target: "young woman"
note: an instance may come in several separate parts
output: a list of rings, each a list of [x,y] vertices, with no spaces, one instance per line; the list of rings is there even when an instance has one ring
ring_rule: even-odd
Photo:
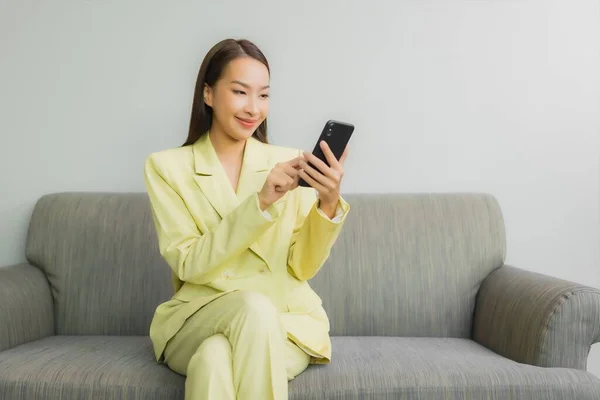
[[[321,144],[330,166],[306,152],[267,144],[267,119],[269,109],[269,65],[263,53],[250,41],[228,39],[217,44],[209,51],[201,65],[195,89],[189,135],[183,146],[151,154],[146,161],[144,173],[162,256],[171,268],[175,293],[172,299],[158,306],[150,328],[156,359],[186,377],[185,399],[287,399],[288,382],[306,369],[310,363],[329,363],[331,356],[328,319],[319,297],[307,283],[321,269],[342,227],[350,206],[339,196],[346,151],[338,162],[325,143]],[[300,176],[313,188],[297,186]]]

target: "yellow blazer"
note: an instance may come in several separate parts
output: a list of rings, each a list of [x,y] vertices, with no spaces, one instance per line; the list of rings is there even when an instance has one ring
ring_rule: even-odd
[[[264,144],[253,138],[247,139],[237,193],[233,189],[211,143],[209,135],[205,135],[193,145],[154,153],[147,158],[143,169],[161,254],[172,269],[172,281],[175,293],[171,299],[157,307],[150,328],[150,335],[157,360],[162,362],[165,345],[179,330],[190,316],[205,305],[229,292],[243,290],[260,292],[270,298],[281,314],[281,319],[289,338],[310,354],[312,363],[327,363],[331,360],[330,326],[320,298],[306,282],[315,276],[329,255],[331,248],[339,234],[350,206],[341,198],[339,203],[340,217],[332,221],[318,208],[317,193],[311,188],[298,187],[262,212],[259,207],[258,195],[273,165],[300,156],[301,150]]]

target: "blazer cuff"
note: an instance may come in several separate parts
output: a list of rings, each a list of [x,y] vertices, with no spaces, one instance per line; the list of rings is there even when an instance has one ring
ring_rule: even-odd
[[[322,210],[319,205],[317,207],[317,211],[319,215],[328,221],[333,222],[331,223],[337,224],[341,223],[344,219],[344,217],[349,208],[348,203],[340,196],[336,210],[336,212],[333,218],[329,218]],[[318,191],[317,193],[317,200],[318,198]]]
[[[336,211],[336,213],[333,218],[330,219],[322,210],[319,206],[316,211],[324,218],[334,223],[340,223],[344,214],[344,212],[341,205],[339,201],[338,200],[338,205]]]
[[[258,194],[256,194],[256,206],[261,213],[264,218],[268,221],[272,221],[277,218],[279,217],[279,213],[276,207],[277,202],[275,202],[263,211],[260,210],[260,203],[258,198]]]

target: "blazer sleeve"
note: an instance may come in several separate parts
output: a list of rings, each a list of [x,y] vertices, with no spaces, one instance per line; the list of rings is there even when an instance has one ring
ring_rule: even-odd
[[[145,180],[155,226],[157,231],[160,253],[180,280],[196,284],[205,284],[215,279],[221,272],[222,266],[248,248],[275,222],[279,215],[276,207],[272,206],[266,209],[271,218],[268,218],[259,206],[258,193],[251,195],[221,220],[212,231],[202,234],[197,227],[183,200],[170,184],[161,170],[151,156],[146,160],[144,171]]]
[[[297,188],[302,191],[298,209],[294,231],[292,236],[288,258],[288,269],[298,279],[303,281],[311,279],[316,275],[329,256],[332,247],[340,233],[350,206],[341,196],[337,209],[342,211],[332,220],[318,207],[319,203],[315,192],[311,189]]]

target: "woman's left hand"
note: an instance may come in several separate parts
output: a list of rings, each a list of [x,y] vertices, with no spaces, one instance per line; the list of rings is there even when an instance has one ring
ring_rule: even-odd
[[[311,153],[304,152],[304,159],[299,160],[299,176],[319,193],[320,207],[331,219],[335,214],[340,196],[340,187],[344,172],[344,162],[348,155],[348,146],[338,161],[325,141],[321,141],[320,145],[329,165],[329,166]]]

